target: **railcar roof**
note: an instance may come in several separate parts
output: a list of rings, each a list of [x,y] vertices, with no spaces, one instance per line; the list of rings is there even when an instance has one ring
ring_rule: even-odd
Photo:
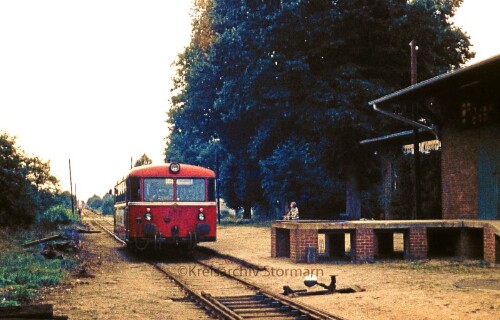
[[[215,178],[215,173],[211,170],[203,167],[180,163],[180,173],[172,173],[169,169],[170,163],[166,163],[164,164],[150,165],[146,165],[133,168],[129,173],[127,177],[196,177]]]

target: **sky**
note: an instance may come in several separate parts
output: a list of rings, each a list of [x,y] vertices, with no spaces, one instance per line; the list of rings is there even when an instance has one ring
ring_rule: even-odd
[[[17,144],[28,156],[37,156],[50,163],[51,171],[60,181],[62,190],[70,190],[69,173],[69,159],[71,159],[73,191],[75,187],[78,198],[85,201],[95,193],[102,197],[130,169],[131,157],[135,162],[144,152],[156,163],[162,163],[165,145],[164,139],[168,133],[166,122],[174,70],[171,66],[179,53],[189,44],[191,28],[190,11],[191,0],[174,1],[166,0],[87,0],[83,1],[63,0],[58,1],[44,0],[0,0],[0,129],[17,138]]]
[[[144,152],[156,163],[163,162],[168,132],[166,123],[174,71],[172,63],[189,43],[191,30],[190,7],[193,0],[0,0],[0,130],[16,137],[17,145],[29,156],[37,156],[45,161],[50,161],[51,173],[59,179],[62,190],[70,190],[69,163],[71,159],[73,189],[79,199],[85,201],[94,194],[102,197],[130,169],[131,157],[134,163]],[[465,0],[454,21],[469,34],[477,54],[475,62],[500,53],[500,42],[497,35],[500,30],[500,19],[495,18],[500,8],[500,0]]]

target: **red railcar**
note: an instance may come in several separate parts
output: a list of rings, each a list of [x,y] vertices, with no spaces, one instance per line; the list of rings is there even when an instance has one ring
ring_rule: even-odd
[[[129,245],[141,250],[148,248],[159,248],[176,245],[188,247],[194,247],[198,242],[216,241],[215,173],[209,169],[187,164],[171,163],[158,165],[149,165],[133,168],[123,180],[115,186],[114,223],[115,233]]]

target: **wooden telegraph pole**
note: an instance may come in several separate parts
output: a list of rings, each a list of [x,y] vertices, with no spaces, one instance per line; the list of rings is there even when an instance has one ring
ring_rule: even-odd
[[[220,184],[219,175],[219,170],[220,172],[219,163],[219,152],[217,149],[216,154],[216,195],[217,213],[217,217],[218,223],[219,225],[221,221],[220,202],[220,187],[219,182]]]
[[[70,183],[70,188],[71,194],[70,192],[71,200],[72,213],[74,216],[74,209],[73,192],[72,176],[71,167],[71,161],[69,158],[69,167]]]
[[[414,161],[414,208],[412,214],[412,219],[417,219],[421,218],[421,204],[420,181],[421,177],[420,168],[420,156],[419,145],[418,128],[414,127],[413,132],[413,139]],[[412,40],[410,43],[411,64],[411,85],[415,85],[417,82],[417,52],[418,48],[416,45],[416,41]],[[418,121],[417,106],[414,101],[412,104],[412,118],[414,121]]]

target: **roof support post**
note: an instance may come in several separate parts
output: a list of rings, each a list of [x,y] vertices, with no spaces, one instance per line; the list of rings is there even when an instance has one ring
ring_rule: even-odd
[[[418,128],[414,127],[413,130],[413,139],[414,161],[414,202],[414,206],[412,214],[412,219],[417,219],[421,218],[421,192],[420,183],[421,177],[419,141],[418,132]],[[411,75],[411,85],[415,85],[417,82],[417,52],[418,48],[416,45],[416,41],[413,39],[410,43]],[[414,101],[412,104],[412,117],[415,122],[418,120],[417,108]]]

